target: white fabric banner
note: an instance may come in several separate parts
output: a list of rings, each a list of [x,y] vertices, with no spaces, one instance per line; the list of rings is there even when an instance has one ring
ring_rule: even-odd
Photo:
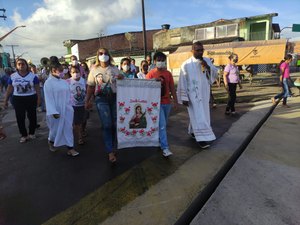
[[[131,147],[144,146],[159,146],[159,122],[161,83],[153,80],[135,79],[125,79],[123,80],[117,80],[117,127],[118,149]]]

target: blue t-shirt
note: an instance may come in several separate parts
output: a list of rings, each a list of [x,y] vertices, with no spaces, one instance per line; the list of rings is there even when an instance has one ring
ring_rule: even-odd
[[[135,73],[129,72],[131,73],[126,73],[122,71],[121,70],[121,74],[126,78],[133,79],[136,77]]]
[[[8,81],[8,84],[13,86],[14,90],[13,95],[16,96],[28,96],[36,94],[36,91],[34,86],[37,84],[39,84],[39,81],[37,76],[30,72],[26,75],[25,76],[21,76],[18,72],[14,72],[10,77]]]

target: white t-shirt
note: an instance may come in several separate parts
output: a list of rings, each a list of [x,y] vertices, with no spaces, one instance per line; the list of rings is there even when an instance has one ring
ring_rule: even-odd
[[[24,77],[22,76],[17,72],[16,72],[12,74],[9,79],[8,84],[12,85],[14,89],[13,95],[16,96],[28,96],[36,94],[36,91],[34,86],[39,83],[37,76],[30,72],[25,76]]]
[[[71,98],[72,106],[78,107],[80,106],[84,106],[85,102],[86,92],[86,83],[84,78],[80,77],[80,79],[81,80],[77,81],[71,78],[66,81],[70,84]]]

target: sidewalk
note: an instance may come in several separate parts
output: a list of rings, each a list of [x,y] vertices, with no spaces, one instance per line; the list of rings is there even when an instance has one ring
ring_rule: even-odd
[[[226,225],[230,224],[251,225],[285,225],[300,224],[300,162],[300,140],[299,136],[300,132],[300,97],[288,98],[291,108],[283,108],[281,104],[277,106],[273,113],[252,140],[244,152],[206,204],[194,219],[190,225]]]

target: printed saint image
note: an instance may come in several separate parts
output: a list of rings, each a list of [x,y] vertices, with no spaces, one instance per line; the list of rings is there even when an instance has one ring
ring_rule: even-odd
[[[145,128],[147,127],[146,112],[146,110],[143,114],[142,110],[142,106],[139,104],[137,104],[134,111],[135,113],[131,119],[129,123],[129,128],[132,129],[141,128]]]

